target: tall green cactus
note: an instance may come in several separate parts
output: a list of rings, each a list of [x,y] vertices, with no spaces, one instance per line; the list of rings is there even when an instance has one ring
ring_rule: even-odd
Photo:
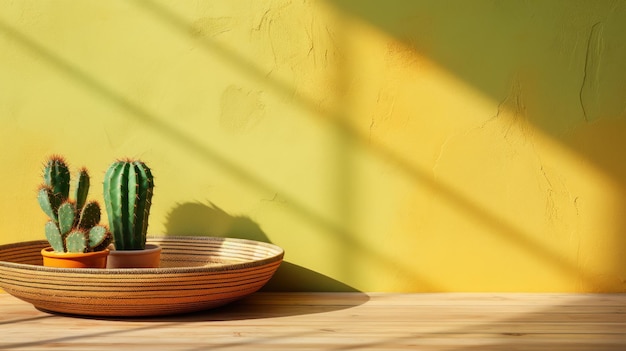
[[[55,252],[82,252],[99,251],[105,249],[112,240],[112,236],[106,227],[98,225],[101,215],[101,209],[96,201],[86,202],[89,186],[89,175],[85,168],[80,169],[78,173],[75,195],[75,201],[69,200],[70,180],[70,172],[65,160],[59,156],[52,156],[45,165],[43,174],[44,182],[39,189],[37,199],[41,208],[50,219],[45,226],[45,235]],[[84,245],[79,244],[84,241]]]
[[[116,250],[138,250],[145,249],[148,222],[154,184],[153,177],[150,169],[144,162],[137,160],[128,159],[115,161],[106,172],[104,180],[104,200],[109,221],[109,227],[113,235]]]

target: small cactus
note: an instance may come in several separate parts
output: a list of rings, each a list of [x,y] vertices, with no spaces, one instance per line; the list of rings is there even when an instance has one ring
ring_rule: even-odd
[[[109,227],[113,235],[115,250],[138,250],[145,249],[147,229],[154,184],[153,176],[149,167],[141,161],[128,159],[115,161],[106,172],[104,180],[104,200],[109,221]]]
[[[85,168],[79,169],[74,200],[69,200],[70,182],[70,174],[69,169],[64,159],[58,156],[52,156],[45,165],[43,174],[44,182],[39,189],[37,199],[41,208],[50,219],[45,225],[45,236],[55,252],[84,252],[99,251],[105,249],[112,240],[111,234],[106,227],[99,225],[101,214],[100,205],[96,201],[87,202],[87,196],[89,188],[89,175]]]

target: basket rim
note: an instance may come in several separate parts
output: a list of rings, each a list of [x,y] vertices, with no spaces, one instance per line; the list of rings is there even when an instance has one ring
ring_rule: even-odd
[[[203,242],[226,242],[243,244],[250,247],[259,246],[272,250],[266,257],[247,260],[243,262],[204,266],[178,267],[154,268],[119,268],[109,269],[87,268],[59,268],[4,261],[0,260],[0,267],[43,272],[71,274],[106,275],[144,275],[167,274],[204,273],[217,272],[221,272],[244,269],[267,265],[277,262],[281,262],[284,256],[284,249],[274,244],[247,239],[226,237],[204,236],[158,236],[150,235],[147,242],[175,242],[179,241],[184,242],[194,241]],[[5,250],[36,245],[41,246],[47,244],[47,240],[33,240],[0,245],[0,250]]]

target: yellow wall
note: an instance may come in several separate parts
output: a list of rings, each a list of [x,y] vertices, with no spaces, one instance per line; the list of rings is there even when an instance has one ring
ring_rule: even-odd
[[[626,3],[619,1],[307,1],[303,0],[165,1],[78,1],[1,1],[0,6],[0,214],[0,244],[42,238],[45,218],[34,200],[43,161],[51,153],[64,154],[75,169],[85,164],[93,175],[92,196],[101,199],[102,174],[115,157],[141,157],[153,168],[157,184],[149,230],[154,234],[228,235],[270,241],[286,249],[286,262],[269,288],[293,290],[428,291],[626,291],[626,168],[623,155],[626,148]]]

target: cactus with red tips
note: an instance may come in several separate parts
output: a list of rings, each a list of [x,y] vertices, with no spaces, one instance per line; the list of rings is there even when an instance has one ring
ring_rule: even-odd
[[[105,249],[113,239],[107,227],[99,225],[101,213],[98,203],[94,201],[87,202],[87,196],[89,188],[89,175],[85,168],[80,169],[78,173],[74,200],[69,200],[70,182],[70,171],[64,159],[59,156],[52,156],[45,165],[43,174],[44,182],[39,189],[37,199],[41,208],[50,219],[45,226],[45,236],[55,252],[82,252],[99,251]]]

